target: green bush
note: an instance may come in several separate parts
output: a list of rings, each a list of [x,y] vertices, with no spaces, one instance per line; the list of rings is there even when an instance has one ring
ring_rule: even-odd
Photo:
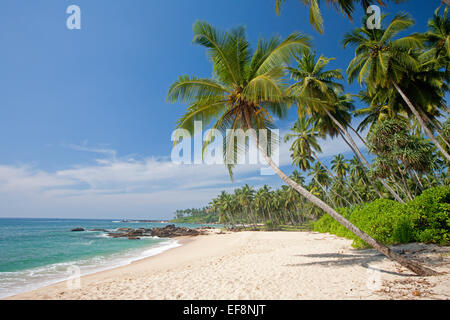
[[[350,208],[344,208],[338,209],[338,212],[359,228],[377,240],[387,245],[414,242],[436,243],[444,245],[450,243],[450,187],[439,187],[426,190],[412,201],[406,204],[401,204],[395,201],[386,199],[380,199],[368,204],[355,206]],[[352,246],[359,248],[366,248],[368,245],[345,228],[328,215],[324,215],[318,221],[313,224],[313,231],[333,233],[332,234],[354,240]]]
[[[314,231],[325,233],[331,233],[341,237],[353,238],[353,234],[329,215],[325,214],[318,220],[312,224]],[[351,218],[350,217],[351,209],[349,208],[338,208],[337,211],[339,213],[347,219]]]
[[[407,211],[411,218],[413,229],[414,237],[418,242],[435,243],[445,245],[450,243],[450,187],[439,187],[426,190],[420,195],[406,205]]]
[[[267,220],[265,223],[265,228],[268,232],[269,231],[279,230],[280,227],[275,223],[271,220]]]

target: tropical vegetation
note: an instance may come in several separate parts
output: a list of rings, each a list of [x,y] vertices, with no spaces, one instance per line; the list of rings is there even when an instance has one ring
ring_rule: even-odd
[[[195,120],[203,121],[203,125],[224,132],[224,159],[229,153],[236,154],[246,151],[248,141],[236,146],[225,131],[239,129],[248,130],[267,163],[286,185],[273,192],[267,185],[257,190],[247,185],[230,194],[224,192],[211,202],[210,208],[219,215],[221,221],[232,225],[249,224],[255,227],[263,223],[270,229],[283,224],[298,225],[326,214],[322,219],[332,219],[360,242],[371,246],[419,275],[433,275],[435,272],[389,249],[386,245],[406,239],[430,239],[417,233],[409,236],[401,235],[404,229],[389,229],[382,238],[358,218],[368,211],[367,221],[381,228],[384,222],[378,216],[389,200],[395,210],[387,221],[398,219],[398,225],[420,226],[424,233],[436,238],[436,230],[419,223],[421,217],[406,221],[400,212],[412,202],[426,200],[425,189],[440,187],[444,194],[449,187],[449,120],[445,96],[448,92],[449,24],[446,7],[437,9],[429,23],[427,32],[402,35],[415,23],[407,14],[396,14],[388,23],[385,15],[381,29],[368,29],[365,23],[343,37],[343,48],[355,47],[355,55],[345,72],[349,83],[357,79],[362,89],[357,95],[345,92],[343,71],[327,68],[332,59],[315,53],[307,35],[295,31],[286,38],[260,39],[253,51],[242,26],[225,32],[218,30],[206,22],[198,20],[194,25],[194,42],[206,48],[214,72],[211,78],[182,76],[170,86],[167,100],[171,102],[181,102],[188,105],[187,111],[178,121],[177,128],[192,132]],[[271,158],[271,151],[261,142],[257,132],[261,129],[271,130],[275,126],[274,117],[284,118],[291,106],[295,106],[297,119],[290,133],[284,137],[286,142],[291,142],[292,164],[305,173],[305,177],[297,171],[290,175],[282,171]],[[320,138],[341,138],[354,153],[352,160],[343,155],[336,155],[328,166],[321,158]],[[350,14],[357,2],[367,6],[372,1],[331,1]],[[437,211],[446,209],[448,196],[436,201]],[[203,146],[206,151],[214,138],[208,136]],[[351,121],[357,117],[363,118],[355,129]],[[413,211],[408,217],[425,215],[421,210]],[[318,2],[310,0],[304,3],[310,5],[313,11]],[[233,164],[227,163],[229,174],[233,177]],[[365,107],[354,107],[358,100],[363,103]],[[271,144],[279,138],[271,134]],[[362,150],[361,145],[368,148],[369,155]],[[392,233],[396,234],[395,238],[388,238]],[[317,28],[321,24],[312,22]]]
[[[443,245],[450,245],[450,187],[436,187],[427,190],[413,200],[405,204],[401,204],[395,201],[387,199],[379,199],[371,203],[363,205],[357,205],[340,209],[343,215],[353,222],[361,229],[366,231],[376,239],[386,244],[395,244],[415,242],[433,243]],[[339,224],[328,215],[324,215],[318,221],[313,224],[313,230],[320,232],[326,232],[331,233],[354,240],[353,246],[357,248],[364,248],[368,245],[362,241],[353,234]]]
[[[381,0],[325,0],[326,4],[330,4],[338,10],[340,11],[351,20],[356,7],[357,6],[361,6],[365,11],[371,4],[377,4],[384,7],[387,6],[385,2]],[[322,34],[324,29],[324,24],[322,14],[320,8],[321,0],[301,0],[305,6],[309,6],[309,18],[311,26],[316,30]],[[282,7],[286,0],[275,0],[275,10],[278,15],[280,15]],[[406,2],[408,0],[390,0],[396,3],[402,2]]]
[[[170,221],[177,223],[191,223],[195,224],[210,223],[217,223],[219,219],[219,216],[217,212],[210,210],[207,206],[202,208],[195,208],[180,210],[180,209],[175,211],[175,217]]]

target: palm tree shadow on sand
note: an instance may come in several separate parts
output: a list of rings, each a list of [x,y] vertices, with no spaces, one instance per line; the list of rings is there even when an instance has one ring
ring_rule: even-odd
[[[310,266],[317,265],[329,267],[343,267],[351,265],[359,265],[365,268],[384,273],[398,276],[407,277],[416,276],[415,274],[407,272],[407,273],[394,272],[374,267],[375,266],[368,265],[375,262],[380,262],[387,259],[384,255],[373,250],[368,249],[354,254],[332,253],[311,254],[297,255],[293,255],[297,257],[316,258],[321,259],[318,261],[307,262],[303,263],[291,264],[284,265],[288,267],[293,267]]]

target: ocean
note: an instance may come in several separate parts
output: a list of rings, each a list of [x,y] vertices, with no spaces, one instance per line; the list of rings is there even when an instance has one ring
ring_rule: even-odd
[[[105,232],[70,232],[74,228],[81,227],[86,230],[93,229],[105,229],[112,232],[118,228],[144,228],[165,227],[167,223],[127,223],[111,220],[80,220],[58,219],[18,219],[0,218],[0,298],[36,289],[40,287],[68,279],[79,273],[83,275],[128,264],[134,261],[157,254],[180,245],[176,240],[153,237],[142,238],[141,240],[129,240],[125,238],[108,238]],[[193,228],[201,226],[193,224],[175,224],[175,225]]]

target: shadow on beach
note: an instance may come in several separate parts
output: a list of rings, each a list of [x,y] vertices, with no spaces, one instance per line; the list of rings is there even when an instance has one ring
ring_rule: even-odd
[[[411,274],[398,273],[376,268],[369,266],[370,263],[379,262],[387,258],[381,254],[375,253],[359,254],[353,254],[331,253],[314,254],[294,255],[298,257],[317,258],[321,260],[317,261],[294,264],[289,264],[285,266],[289,267],[293,267],[310,266],[316,265],[332,267],[342,267],[352,265],[360,265],[366,268],[385,273],[394,275],[403,276],[411,276]]]
[[[313,266],[313,265],[334,267],[354,265],[359,265],[365,268],[370,269],[384,273],[404,277],[415,277],[415,274],[408,272],[397,272],[389,271],[377,268],[368,264],[384,261],[387,257],[373,249],[366,249],[353,253],[330,253],[312,254],[294,255],[297,257],[316,258],[320,260],[316,261],[301,263],[284,265],[290,267]],[[448,247],[443,247],[436,245],[429,245],[414,243],[401,245],[396,246],[395,251],[401,254],[404,254],[407,258],[412,259],[431,266],[439,266],[446,263],[441,254],[448,254]]]

